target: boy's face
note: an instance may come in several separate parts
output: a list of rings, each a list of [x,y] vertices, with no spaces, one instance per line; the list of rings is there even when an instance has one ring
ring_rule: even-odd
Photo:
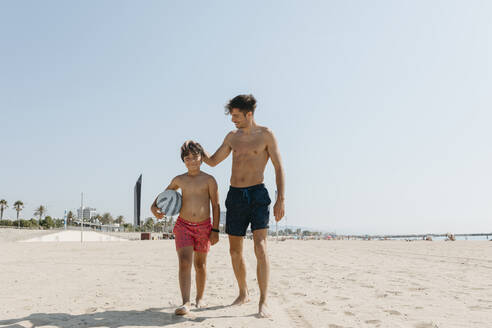
[[[186,167],[190,170],[195,170],[200,168],[202,161],[202,159],[200,154],[196,154],[190,153],[184,157],[184,162]]]

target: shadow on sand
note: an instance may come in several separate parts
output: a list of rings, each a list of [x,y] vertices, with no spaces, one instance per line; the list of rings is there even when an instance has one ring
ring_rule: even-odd
[[[28,321],[32,327],[46,326],[47,325],[60,328],[83,327],[105,327],[116,328],[124,326],[140,326],[144,327],[151,326],[165,326],[186,321],[200,323],[208,319],[227,318],[235,318],[244,316],[201,316],[208,310],[215,310],[228,307],[226,306],[215,306],[211,307],[192,311],[190,315],[182,316],[178,316],[174,314],[175,307],[159,308],[150,308],[144,311],[106,311],[75,315],[64,313],[33,313],[28,316],[14,319],[0,320],[0,328],[25,328]],[[243,317],[254,316],[252,315],[247,315]]]

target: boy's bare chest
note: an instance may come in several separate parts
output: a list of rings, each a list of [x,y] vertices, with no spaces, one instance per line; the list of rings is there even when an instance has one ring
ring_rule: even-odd
[[[183,193],[190,194],[199,194],[206,193],[208,196],[208,186],[207,179],[196,177],[187,177],[183,179],[182,178],[181,184],[180,186],[183,192]]]

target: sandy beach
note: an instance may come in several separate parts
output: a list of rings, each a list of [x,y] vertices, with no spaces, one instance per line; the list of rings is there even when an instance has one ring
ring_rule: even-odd
[[[193,326],[214,327],[374,327],[492,327],[492,242],[482,241],[435,242],[375,241],[298,241],[268,242],[271,261],[270,308],[274,316],[270,319],[256,319],[258,292],[255,276],[256,264],[251,240],[245,240],[245,252],[251,303],[238,307],[228,307],[235,297],[237,290],[228,252],[228,242],[226,236],[210,252],[208,262],[208,276],[205,299],[209,307],[185,317],[177,317],[172,313],[181,300],[177,280],[177,260],[173,240],[117,242],[45,242],[23,243],[11,241],[4,237],[0,243],[0,327],[189,327]]]

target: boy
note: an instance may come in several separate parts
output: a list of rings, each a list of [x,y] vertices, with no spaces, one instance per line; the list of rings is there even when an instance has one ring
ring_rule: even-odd
[[[173,230],[179,262],[179,281],[183,304],[175,310],[175,314],[182,315],[189,313],[190,309],[191,267],[193,262],[195,268],[197,289],[196,302],[196,307],[200,309],[203,305],[202,300],[206,279],[206,257],[211,245],[216,244],[219,239],[218,230],[220,213],[217,184],[215,178],[200,170],[204,151],[199,143],[192,141],[186,141],[181,148],[181,158],[189,172],[174,177],[166,189],[176,190],[181,188],[182,194],[182,205],[179,216]],[[157,219],[161,219],[165,216],[156,205],[156,199],[150,209]],[[210,204],[212,205],[213,217],[213,226],[210,221]]]

